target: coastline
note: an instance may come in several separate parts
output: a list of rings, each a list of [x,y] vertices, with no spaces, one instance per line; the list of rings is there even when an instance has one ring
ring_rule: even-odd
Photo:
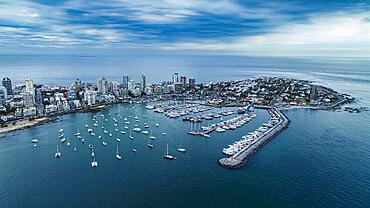
[[[67,112],[55,114],[52,114],[48,116],[32,119],[31,120],[28,118],[14,121],[6,123],[7,127],[0,127],[0,138],[11,132],[24,129],[29,128],[36,126],[47,124],[55,121],[58,120],[58,116],[70,114],[75,113],[79,113],[96,112],[101,111],[106,109],[111,105],[109,105],[103,104],[105,105],[100,105],[92,107],[87,109],[83,109],[75,110]],[[116,104],[118,103],[113,103]]]
[[[41,125],[49,123],[54,122],[57,120],[57,117],[41,117],[43,118],[38,118],[30,120],[28,119],[19,120],[12,123],[8,123],[6,127],[1,127],[0,130],[0,137],[1,137],[11,132],[28,128],[35,126]]]

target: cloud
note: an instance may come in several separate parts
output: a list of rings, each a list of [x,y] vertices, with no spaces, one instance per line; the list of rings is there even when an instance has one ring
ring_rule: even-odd
[[[247,36],[242,36],[220,41],[196,42],[179,43],[164,45],[162,49],[169,50],[199,50],[222,51],[234,51],[247,54],[292,55],[299,53],[308,53],[312,55],[319,54],[341,54],[351,52],[361,53],[370,55],[370,23],[368,20],[370,13],[335,12],[335,13],[316,15],[318,16],[312,16],[307,21],[299,23],[291,23],[276,28],[264,34]]]

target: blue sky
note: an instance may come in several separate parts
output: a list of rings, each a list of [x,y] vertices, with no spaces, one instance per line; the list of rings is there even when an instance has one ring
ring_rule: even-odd
[[[84,53],[129,52],[161,51],[169,53],[185,53],[228,54],[272,56],[357,56],[366,57],[370,55],[370,3],[366,1],[337,1],[333,0],[321,1],[310,0],[304,1],[274,1],[210,0],[114,0],[110,1],[74,0],[38,0],[32,1],[12,0],[6,1],[0,0],[0,54],[27,53]]]

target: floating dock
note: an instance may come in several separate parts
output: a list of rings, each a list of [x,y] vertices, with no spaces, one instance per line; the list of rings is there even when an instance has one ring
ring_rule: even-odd
[[[273,138],[278,135],[281,131],[288,127],[288,126],[290,122],[288,118],[280,111],[276,109],[270,109],[269,111],[277,117],[279,118],[279,122],[271,128],[259,136],[252,144],[247,146],[231,156],[226,158],[222,158],[218,161],[220,165],[226,168],[238,168],[244,165],[249,158],[256,152]]]

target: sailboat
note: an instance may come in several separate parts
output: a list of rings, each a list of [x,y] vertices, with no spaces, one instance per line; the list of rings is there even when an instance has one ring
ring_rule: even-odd
[[[70,146],[70,142],[68,138],[67,146]]]
[[[184,148],[182,148],[181,143],[181,139],[180,141],[180,145],[178,149],[176,150],[183,153],[187,152],[186,151],[186,149]]]
[[[156,117],[156,125],[155,123],[156,127],[159,127],[159,124]]]
[[[57,158],[61,157],[61,151],[60,153],[59,149],[57,144],[57,150],[55,154],[55,158]]]
[[[134,138],[131,133],[131,129],[130,132],[130,133],[129,137],[132,141]]]
[[[169,155],[168,143],[167,142],[167,147],[165,153],[164,154],[164,158],[169,160],[173,160],[175,158],[171,155]]]
[[[95,155],[93,147],[91,150],[91,157],[94,157]]]
[[[118,160],[122,159],[122,157],[119,153],[119,149],[117,144],[116,157]]]
[[[94,168],[98,166],[98,164],[96,160],[95,161],[95,157],[93,157],[93,161],[91,162],[91,166]]]
[[[150,143],[150,138],[148,142],[148,147],[151,148],[155,147],[154,146],[154,145]]]
[[[157,139],[156,138],[152,133],[152,130],[151,133],[151,134],[149,138],[153,140]]]

